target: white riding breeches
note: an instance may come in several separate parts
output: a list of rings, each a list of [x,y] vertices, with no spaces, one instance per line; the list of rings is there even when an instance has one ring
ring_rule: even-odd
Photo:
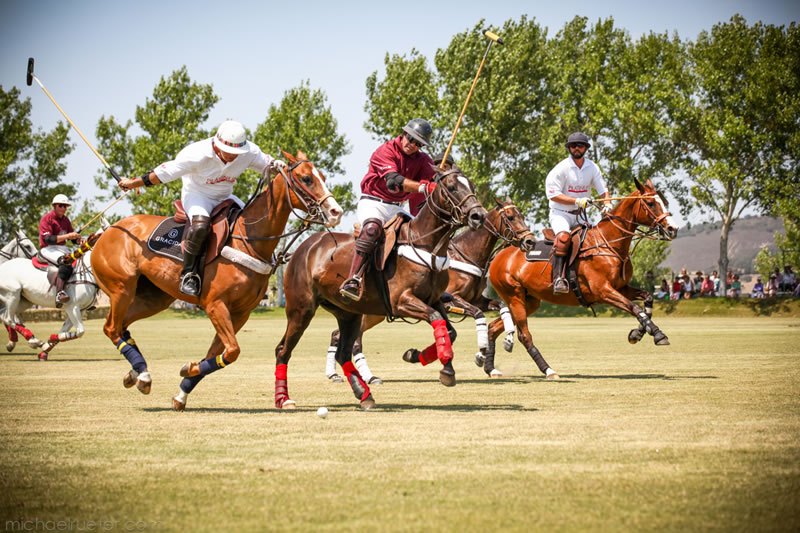
[[[556,235],[561,232],[568,232],[579,224],[577,220],[578,214],[574,215],[562,210],[551,208],[549,214],[549,218],[550,226]]]
[[[232,199],[238,204],[240,208],[244,208],[244,204],[236,195],[231,195],[221,201],[217,201],[195,192],[187,192],[182,197],[182,204],[190,222],[194,216],[204,216],[208,217],[215,207],[227,199]]]
[[[363,224],[364,221],[371,218],[379,219],[385,223],[398,213],[405,213],[409,218],[413,218],[407,211],[400,206],[392,204],[387,204],[365,198],[361,198],[357,205],[357,217],[360,224]]]
[[[40,252],[43,257],[52,263],[57,265],[60,257],[70,252],[70,248],[66,246],[62,245],[50,245],[42,248]]]

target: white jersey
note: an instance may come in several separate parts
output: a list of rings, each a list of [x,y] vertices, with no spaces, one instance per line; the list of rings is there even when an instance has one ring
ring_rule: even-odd
[[[605,182],[599,169],[591,160],[584,158],[584,163],[580,169],[570,155],[554,167],[547,176],[545,188],[550,208],[564,211],[574,208],[552,200],[556,195],[563,194],[574,198],[591,197],[591,187],[596,190],[599,195],[603,195],[607,190]]]
[[[154,171],[161,182],[166,183],[182,177],[182,198],[189,194],[199,194],[217,203],[221,202],[232,195],[235,182],[245,169],[252,168],[262,174],[272,162],[271,156],[264,154],[258,146],[248,140],[249,151],[239,155],[234,161],[226,164],[213,151],[212,137],[190,144],[180,151],[174,160],[160,164]]]

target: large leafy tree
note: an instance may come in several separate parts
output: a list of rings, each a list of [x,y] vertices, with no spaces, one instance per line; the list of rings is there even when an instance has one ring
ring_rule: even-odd
[[[744,210],[751,207],[769,211],[797,211],[800,174],[797,165],[798,130],[800,123],[797,46],[798,42],[797,26],[793,23],[788,29],[760,23],[751,26],[737,14],[729,22],[715,25],[710,32],[702,32],[690,47],[691,65],[697,88],[690,109],[682,119],[683,131],[691,159],[686,165],[692,206],[721,219],[719,270],[725,272],[728,266],[728,237],[731,229]]]
[[[65,158],[75,148],[68,139],[69,127],[60,121],[51,132],[34,131],[30,118],[31,106],[30,99],[21,100],[19,91],[15,86],[7,91],[0,85],[0,109],[4,110],[0,116],[0,214],[0,234],[5,240],[13,237],[17,229],[22,230],[37,243],[39,220],[50,208],[50,202],[55,194],[63,193],[73,197],[77,190],[75,184],[62,182],[67,168]]]
[[[304,81],[297,87],[287,90],[279,104],[270,106],[265,120],[257,127],[254,138],[255,142],[266,152],[282,159],[281,149],[294,155],[300,149],[319,168],[330,182],[335,175],[343,173],[340,159],[351,151],[346,136],[338,132],[338,123],[331,110],[324,92],[320,89],[312,90],[308,81]],[[341,184],[328,184],[331,192],[346,212],[354,208],[354,200],[351,183]],[[254,172],[238,181],[250,191],[255,180]]]
[[[188,144],[211,136],[212,131],[202,128],[211,110],[218,100],[210,84],[193,83],[185,66],[158,81],[151,98],[147,99],[144,106],[137,106],[135,114],[136,124],[143,130],[143,135],[131,136],[128,132],[134,124],[130,120],[124,125],[118,124],[113,116],[102,116],[97,127],[98,148],[112,167],[122,175],[129,176],[140,175],[165,161],[173,159],[178,152]],[[171,203],[180,197],[180,179],[164,185],[140,190],[140,194],[128,194],[134,213],[169,215],[172,211]],[[95,179],[98,186],[110,192],[110,196],[118,195],[120,191],[105,173]]]

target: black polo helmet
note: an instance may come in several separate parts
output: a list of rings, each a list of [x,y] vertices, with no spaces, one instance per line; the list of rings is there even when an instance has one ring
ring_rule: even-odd
[[[430,141],[432,134],[432,126],[425,119],[415,118],[410,121],[407,125],[403,127],[403,131],[413,138],[427,147],[430,147]]]
[[[571,134],[570,134],[565,144],[565,147],[569,148],[569,145],[573,143],[582,143],[586,145],[587,149],[591,147],[588,136],[581,132],[576,132]]]
[[[441,152],[433,157],[433,161],[435,165],[439,166],[442,162],[444,154],[445,153]],[[452,167],[454,164],[454,160],[451,153],[447,153],[447,158],[445,164]]]

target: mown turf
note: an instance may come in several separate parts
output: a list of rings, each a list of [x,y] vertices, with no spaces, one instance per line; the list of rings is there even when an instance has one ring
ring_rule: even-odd
[[[472,362],[476,338],[469,322],[460,325],[456,353],[457,387],[439,385],[437,363],[425,368],[404,363],[399,356],[411,344],[421,348],[433,339],[429,325],[382,325],[366,335],[365,343],[371,367],[387,383],[372,388],[379,409],[362,413],[347,385],[329,383],[323,375],[326,346],[334,320],[321,314],[300,343],[289,369],[290,394],[299,404],[295,413],[273,409],[274,348],[283,333],[284,321],[255,316],[240,334],[244,354],[237,363],[205,379],[190,397],[186,413],[172,413],[169,399],[178,391],[180,365],[203,355],[214,334],[207,319],[169,317],[134,324],[131,332],[148,359],[155,382],[150,396],[120,386],[127,365],[101,333],[101,320],[90,320],[84,338],[57,346],[47,363],[35,362],[35,351],[20,345],[14,353],[0,356],[0,470],[3,474],[0,523],[7,529],[46,520],[82,522],[104,520],[116,530],[207,531],[495,531],[797,531],[800,523],[800,321],[795,318],[655,318],[673,345],[655,348],[650,337],[634,347],[625,342],[632,318],[532,318],[534,340],[562,380],[546,382],[519,345],[511,355],[499,350],[496,360],[505,377],[490,381]],[[58,325],[38,322],[33,328],[42,338]],[[316,418],[315,410],[324,404],[331,410],[327,420]]]

